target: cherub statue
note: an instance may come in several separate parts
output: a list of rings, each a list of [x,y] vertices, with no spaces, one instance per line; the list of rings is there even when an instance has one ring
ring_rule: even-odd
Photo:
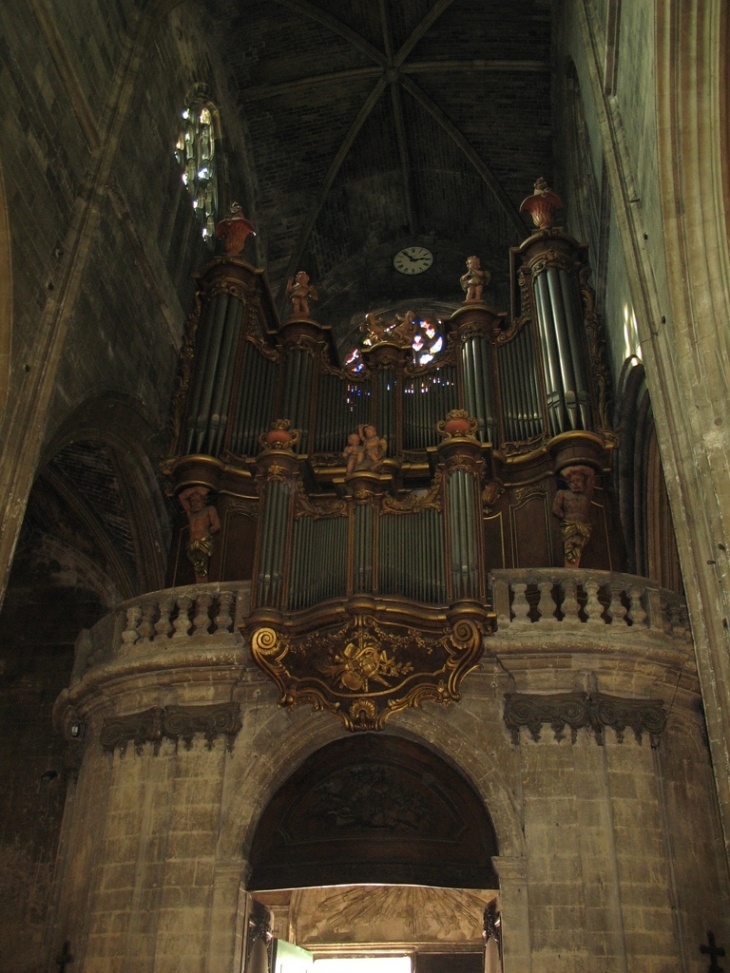
[[[286,295],[292,302],[294,317],[308,317],[310,312],[309,304],[309,300],[318,300],[318,295],[316,290],[313,286],[309,284],[309,275],[304,271],[299,271],[294,277],[288,280],[286,291]]]
[[[209,560],[213,552],[213,535],[219,531],[221,527],[216,508],[206,503],[209,490],[203,487],[193,486],[180,493],[178,498],[188,517],[189,531],[189,542],[187,548],[187,555],[194,567],[196,582],[207,581]]]
[[[583,550],[590,538],[592,529],[591,516],[591,502],[594,486],[594,472],[590,467],[579,465],[565,468],[561,473],[569,488],[557,491],[553,505],[553,514],[560,519],[564,550],[564,567],[579,568]]]
[[[410,347],[415,336],[418,326],[415,312],[411,310],[407,310],[404,315],[396,315],[396,325],[388,330],[388,338],[393,339],[405,346]]]
[[[361,329],[366,334],[363,343],[370,346],[386,339],[384,320],[373,312],[366,313],[365,321]]]
[[[228,216],[217,224],[215,231],[216,237],[224,237],[226,254],[230,256],[238,255],[242,252],[247,236],[251,234],[256,235],[255,227],[246,219],[238,201],[230,204]]]
[[[346,476],[361,470],[376,471],[384,460],[387,448],[387,441],[379,436],[374,426],[369,424],[360,424],[357,433],[353,433],[348,436],[348,443],[342,455],[346,460]]]
[[[480,258],[473,255],[466,258],[466,273],[461,276],[460,281],[461,286],[466,295],[465,299],[465,303],[476,303],[481,301],[483,287],[488,285],[491,278],[491,273],[480,268]]]
[[[353,433],[348,436],[347,445],[342,454],[346,461],[346,475],[353,474],[362,462],[364,457],[363,445],[359,433]]]

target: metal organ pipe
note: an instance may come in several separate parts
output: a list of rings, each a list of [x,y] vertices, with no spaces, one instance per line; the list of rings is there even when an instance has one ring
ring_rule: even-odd
[[[207,429],[214,376],[224,327],[229,295],[224,293],[214,294],[208,307],[197,358],[194,390],[188,415],[188,422],[191,428],[188,448],[189,452],[200,453]]]
[[[579,329],[575,295],[566,272],[562,268],[557,270],[566,318],[574,373],[576,381],[576,389],[582,429],[592,429],[590,403],[590,397],[586,380],[584,361],[584,343],[581,339],[581,334]]]
[[[570,428],[566,411],[560,364],[560,357],[555,334],[555,328],[549,296],[547,280],[543,274],[539,274],[534,281],[538,327],[543,358],[543,369],[546,387],[548,409],[551,420],[552,433],[556,435]]]
[[[209,453],[217,456],[221,448],[228,420],[232,387],[243,314],[243,304],[234,298],[229,301],[226,315],[225,332],[215,376],[215,393],[212,401],[211,410],[209,438]]]

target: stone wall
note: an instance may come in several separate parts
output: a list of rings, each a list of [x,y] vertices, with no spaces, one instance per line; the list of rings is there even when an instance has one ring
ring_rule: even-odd
[[[496,828],[506,972],[528,969],[534,973],[680,970],[699,973],[707,966],[698,946],[710,928],[721,942],[730,937],[728,885],[717,856],[721,838],[687,637],[629,627],[622,632],[603,623],[549,632],[535,622],[520,630],[512,624],[488,640],[481,670],[464,680],[462,701],[446,709],[430,704],[392,716],[385,732],[420,742],[461,771],[484,801]],[[69,938],[80,973],[127,968],[161,971],[232,968],[239,942],[248,854],[263,810],[284,781],[312,752],[346,734],[337,718],[302,708],[289,713],[278,707],[276,688],[251,667],[247,648],[236,631],[132,640],[127,613],[98,626],[86,657],[77,659],[75,680],[56,706],[57,720],[87,723],[82,768],[68,803],[47,946],[51,952]],[[590,727],[556,734],[545,716],[536,741],[525,726],[515,742],[503,719],[506,694],[517,692],[550,701],[556,693],[599,693],[611,698],[661,700],[669,721],[654,750],[645,731],[640,743],[627,726],[623,736],[606,727],[599,743]],[[159,732],[137,716],[155,706],[191,718],[198,707],[230,708],[231,700],[240,707],[241,729],[231,729],[232,753],[225,730],[207,748],[202,729],[191,736],[190,748],[159,709]],[[109,719],[132,718],[110,731]]]

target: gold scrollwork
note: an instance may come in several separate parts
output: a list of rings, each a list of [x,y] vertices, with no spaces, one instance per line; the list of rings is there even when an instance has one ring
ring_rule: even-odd
[[[547,491],[545,483],[537,483],[521,487],[514,491],[514,498],[517,504],[521,504],[534,497],[544,497]]]
[[[442,472],[437,472],[432,486],[422,498],[410,491],[406,496],[397,498],[387,495],[383,497],[381,505],[381,513],[385,514],[402,515],[418,513],[426,509],[431,509],[442,512],[442,497],[441,493],[442,483]]]
[[[299,519],[306,516],[316,520],[326,518],[347,516],[347,502],[342,499],[319,499],[315,500],[307,495],[300,480],[296,482],[295,519]]]
[[[505,441],[502,445],[502,452],[507,456],[516,456],[526,454],[538,449],[545,445],[551,437],[547,432],[543,432],[532,438],[524,441],[516,442]]]
[[[320,627],[297,635],[284,635],[268,625],[252,629],[250,638],[251,650],[255,662],[276,684],[280,691],[279,704],[290,709],[305,703],[338,716],[349,730],[380,730],[392,714],[409,707],[419,707],[424,700],[431,700],[447,705],[460,699],[459,687],[464,677],[476,667],[483,650],[484,625],[473,618],[457,618],[452,626],[441,624],[441,635],[436,629],[430,638],[408,624],[380,623],[374,615],[359,613],[335,630]]]
[[[548,268],[556,268],[571,272],[575,266],[575,260],[573,256],[552,248],[540,254],[531,264],[530,269],[534,277]]]

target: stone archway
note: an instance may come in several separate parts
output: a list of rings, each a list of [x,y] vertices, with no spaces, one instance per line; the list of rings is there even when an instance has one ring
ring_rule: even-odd
[[[422,745],[397,737],[370,734],[336,741],[315,752],[288,779],[263,811],[251,845],[249,890],[344,884],[410,884],[458,888],[495,888],[499,885],[491,860],[498,852],[495,830],[487,810],[469,782],[444,761]]]
[[[269,910],[276,936],[290,939],[321,957],[399,952],[410,956],[415,973],[448,969],[471,973],[484,969],[484,911],[498,896],[499,882],[491,859],[498,853],[495,828],[479,794],[460,772],[424,745],[398,736],[371,734],[332,741],[314,752],[292,773],[270,800],[258,822],[250,851],[251,876],[247,884],[254,899]]]

